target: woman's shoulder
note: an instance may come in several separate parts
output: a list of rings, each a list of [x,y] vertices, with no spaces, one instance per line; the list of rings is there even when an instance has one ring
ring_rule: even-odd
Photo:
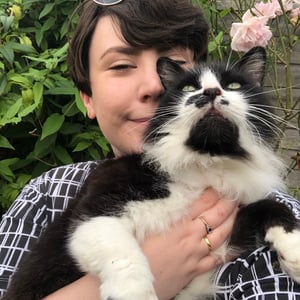
[[[60,189],[65,192],[69,192],[67,187],[74,186],[80,187],[83,183],[92,170],[101,162],[99,161],[87,161],[85,162],[81,162],[65,165],[50,169],[39,176],[31,180],[27,186],[23,189],[37,189],[41,192],[46,194],[57,193],[59,188]]]
[[[279,294],[282,299],[289,299],[293,300],[300,299],[300,284],[294,281],[283,271],[281,269],[276,253],[267,247],[262,247],[250,253],[245,254],[231,262],[227,263],[219,269],[216,277],[217,293],[217,299],[276,299]]]
[[[296,199],[290,195],[284,192],[279,191],[275,191],[271,194],[274,196],[275,200],[284,204],[292,211],[297,219],[300,220],[300,201]]]
[[[67,165],[60,166],[55,168],[53,168],[45,172],[38,177],[34,179],[33,180],[33,181],[46,180],[51,181],[55,181],[58,179],[62,179],[79,181],[83,178],[87,176],[101,161],[87,161],[83,162],[79,162]]]
[[[90,173],[101,161],[86,161],[57,167],[45,172],[39,176],[31,180],[23,189],[4,216],[24,219],[24,217],[29,215],[34,219],[39,218],[44,219],[38,222],[43,223],[46,221],[53,220],[58,215],[62,213],[68,206],[70,202],[77,194],[85,180]]]

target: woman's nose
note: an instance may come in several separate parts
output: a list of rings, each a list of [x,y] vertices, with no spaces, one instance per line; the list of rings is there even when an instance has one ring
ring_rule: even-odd
[[[140,94],[139,96],[142,101],[149,101],[149,100],[153,101],[157,101],[158,97],[161,95],[164,90],[164,89],[159,76],[155,68],[153,70],[146,72],[143,73],[139,92]]]

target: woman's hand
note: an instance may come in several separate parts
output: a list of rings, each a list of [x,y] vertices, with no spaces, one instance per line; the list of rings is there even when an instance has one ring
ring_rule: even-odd
[[[197,217],[202,216],[208,224],[212,227],[213,231],[208,236],[213,250],[218,248],[228,237],[231,231],[238,208],[238,202],[220,198],[211,188],[204,192],[202,196],[193,203],[190,209],[190,216],[184,220],[177,223],[166,233],[161,234],[148,237],[141,245],[142,249],[148,260],[155,279],[154,285],[159,298],[162,300],[171,299],[195,277],[214,268],[223,261],[220,258],[212,253],[204,239],[207,235],[205,224]]]
[[[204,223],[197,217],[202,216],[214,230],[208,235],[213,249],[217,249],[226,239],[231,231],[234,220],[237,210],[238,203],[225,199],[220,199],[214,191],[210,189],[205,192],[201,197],[194,202],[190,209],[190,216],[183,221],[177,223],[166,233],[161,234],[148,237],[141,246],[144,253],[147,257],[155,279],[154,285],[158,296],[160,300],[171,299],[192,280],[196,276],[212,269],[221,263],[221,259],[209,252],[208,246],[203,238],[207,235],[206,229]],[[45,300],[55,299],[99,299],[99,280],[90,274],[85,276],[45,298]]]

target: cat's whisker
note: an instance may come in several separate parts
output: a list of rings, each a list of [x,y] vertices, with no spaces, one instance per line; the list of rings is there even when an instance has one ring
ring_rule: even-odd
[[[252,113],[251,110],[254,111],[259,111],[260,114],[265,116],[269,118],[271,117],[270,113],[264,110],[260,109],[256,109],[256,107],[252,106],[251,107],[250,111],[246,112],[245,112],[248,119],[250,118],[255,119],[266,125],[273,133],[273,134],[279,138],[284,134],[282,130],[275,124],[272,122],[268,121],[268,119]],[[252,132],[256,132],[256,136],[259,138],[260,144],[263,140],[263,139],[257,127],[246,119],[246,124],[248,128],[248,130]],[[238,120],[242,117],[240,113],[241,112],[236,109],[232,108],[232,112]]]
[[[271,108],[275,110],[284,111],[294,113],[300,113],[300,109],[287,108],[275,106],[274,104],[274,106],[270,105],[256,104],[256,106],[264,108]]]
[[[268,127],[271,133],[272,131],[274,139],[273,141],[278,140],[280,140],[285,134],[283,130],[282,130],[277,126],[274,123],[266,121],[265,119],[257,116],[258,115],[253,115],[252,118],[255,118],[262,123],[266,125],[267,129]],[[256,126],[250,122],[248,123],[253,126],[252,127],[252,128],[256,128]],[[261,134],[259,134],[260,139],[261,138]],[[257,132],[257,129],[254,130]],[[265,140],[263,137],[262,140]]]
[[[283,91],[287,89],[284,87],[280,88],[273,89],[269,88],[271,89],[266,88],[262,91],[260,93],[254,94],[252,95],[255,96],[259,95],[270,94],[275,93],[279,91]],[[300,84],[295,84],[297,85],[293,85],[292,88],[296,88],[296,87],[300,86]]]
[[[299,128],[290,122],[279,116],[270,112],[266,112],[265,110],[258,107],[260,105],[254,105],[256,106],[251,106],[251,109],[254,110],[258,111],[262,114],[266,116],[270,117],[276,121],[277,122],[285,125],[289,127],[298,131],[300,131],[300,128]]]
[[[248,113],[247,115],[251,117],[256,119],[267,126],[275,135],[275,136],[279,138],[283,135],[284,135],[284,131],[277,126],[272,122],[268,121],[265,119],[255,114]]]
[[[152,121],[158,120],[167,116],[173,115],[178,113],[177,112],[176,109],[172,106],[168,106],[163,108],[158,108],[156,113],[154,117],[153,116]],[[154,135],[155,136],[159,134],[162,128],[166,126],[170,123],[174,121],[177,117],[172,117],[174,118],[169,118],[163,123],[159,125],[154,129],[153,130],[148,132],[149,133],[145,135],[144,140],[147,140],[149,137],[150,136]]]

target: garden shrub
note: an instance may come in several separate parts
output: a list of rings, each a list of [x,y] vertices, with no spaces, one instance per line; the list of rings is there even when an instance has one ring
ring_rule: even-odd
[[[100,159],[107,155],[109,148],[96,123],[88,119],[78,92],[68,75],[66,60],[68,45],[68,36],[77,22],[77,16],[72,14],[80,0],[0,0],[0,168],[0,209],[7,209],[25,184],[32,178],[51,168],[64,164],[93,159]],[[241,54],[230,50],[230,28],[232,21],[240,22],[245,11],[253,6],[256,1],[238,0],[231,1],[232,6],[218,0],[193,0],[202,7],[211,28],[210,32],[209,55],[210,59],[235,59]],[[299,19],[289,19],[287,14],[283,14],[284,22],[278,22],[277,18],[270,26],[282,35],[278,38],[274,37],[268,46],[271,57],[270,69],[272,74],[277,74],[277,62],[285,63],[287,79],[290,78],[290,63],[282,55],[289,55],[299,40]],[[287,88],[280,88],[278,78],[274,82],[274,88],[277,92],[278,105],[284,114],[284,119],[288,121],[292,119],[300,121],[299,105],[300,99],[293,98],[291,94],[294,84],[287,82]],[[296,160],[290,168],[291,171],[297,164]],[[286,95],[290,96],[288,101],[284,101]],[[286,92],[285,96],[280,92]],[[300,157],[298,151],[296,157]],[[300,170],[299,158],[298,165]]]
[[[22,188],[30,179],[55,166],[92,159],[100,159],[108,153],[108,147],[95,122],[88,120],[77,90],[68,76],[66,57],[68,46],[68,31],[72,29],[78,17],[71,15],[80,1],[64,0],[47,1],[43,0],[24,0],[6,1],[0,0],[0,29],[1,33],[0,46],[0,190],[0,201],[2,208],[6,209],[15,198]]]

